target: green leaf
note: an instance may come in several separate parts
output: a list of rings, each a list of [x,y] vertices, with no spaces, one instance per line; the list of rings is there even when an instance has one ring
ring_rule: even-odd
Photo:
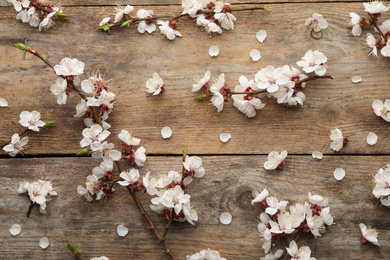
[[[78,248],[71,243],[72,242],[67,242],[67,246],[66,246],[69,251],[75,254],[78,254],[82,252],[82,249]]]
[[[131,21],[129,20],[124,21],[121,25],[121,27],[129,26],[131,23]]]
[[[186,146],[184,147],[182,153],[183,151],[183,155],[186,155],[188,152],[188,146]]]
[[[109,32],[110,30],[110,26],[109,28],[108,24],[104,24],[106,25],[103,25],[97,28],[97,30],[99,30]]]
[[[201,95],[195,97],[195,100],[199,101],[203,101],[205,97],[205,94],[201,94]]]
[[[86,147],[80,150],[80,151],[75,154],[79,156],[82,155],[88,155],[90,151],[89,147]]]

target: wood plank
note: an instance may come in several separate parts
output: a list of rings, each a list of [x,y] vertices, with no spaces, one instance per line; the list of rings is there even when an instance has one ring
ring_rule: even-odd
[[[210,247],[219,250],[226,259],[259,259],[263,254],[261,247],[262,242],[256,228],[261,210],[250,204],[251,197],[250,190],[268,188],[271,193],[281,199],[288,199],[291,203],[307,201],[307,191],[329,197],[331,210],[336,224],[329,227],[324,235],[317,239],[305,236],[298,241],[311,247],[314,256],[318,259],[381,259],[385,257],[390,248],[389,209],[379,206],[372,194],[371,177],[380,167],[384,167],[390,160],[390,156],[325,156],[323,160],[317,161],[308,156],[287,156],[285,170],[281,172],[266,172],[262,166],[266,156],[203,156],[203,161],[206,172],[204,178],[195,180],[186,191],[192,196],[191,200],[199,215],[199,222],[194,226],[183,223],[174,223],[168,237],[170,246],[182,260],[188,254]],[[65,248],[66,241],[71,241],[84,249],[86,259],[96,256],[105,255],[111,259],[168,259],[163,253],[161,245],[155,241],[135,206],[124,188],[118,187],[113,197],[109,198],[105,203],[87,203],[76,195],[76,186],[83,183],[85,178],[98,162],[89,158],[38,158],[34,159],[0,159],[0,180],[2,184],[0,190],[0,235],[2,259],[73,259]],[[18,195],[16,191],[19,182],[25,178],[37,178],[53,180],[59,197],[48,203],[48,214],[44,216],[34,209],[29,220],[23,221],[29,203],[27,199]],[[148,169],[155,175],[172,170],[180,171],[181,157],[149,157],[145,168],[140,170],[143,175]],[[361,222],[374,227],[379,231],[379,241],[383,247],[359,244],[360,231],[358,226]],[[233,221],[228,227],[218,223],[219,215],[226,211],[232,213]],[[346,171],[346,178],[337,182],[333,177],[333,172],[336,167],[343,167]],[[130,231],[126,238],[120,238],[116,233],[117,224],[125,224]],[[21,223],[22,233],[15,237],[11,236],[8,230],[13,223]],[[38,248],[38,240],[45,235],[50,239],[50,246],[45,250]],[[164,220],[155,214],[151,213],[160,230],[164,228]],[[144,195],[141,200],[148,206],[149,196]]]
[[[59,107],[49,90],[56,77],[42,62],[29,55],[23,61],[22,53],[11,45],[28,37],[31,46],[44,52],[53,63],[59,63],[61,58],[72,56],[86,62],[86,71],[92,68],[104,68],[108,71],[107,78],[112,78],[113,92],[117,94],[116,108],[109,121],[112,125],[112,136],[116,136],[122,129],[130,130],[141,139],[148,154],[179,154],[184,145],[189,145],[192,151],[199,154],[266,154],[273,150],[286,150],[295,154],[309,154],[316,150],[333,154],[329,147],[330,130],[337,127],[350,137],[350,143],[340,152],[351,154],[379,154],[390,153],[388,123],[374,115],[371,106],[372,100],[388,98],[388,59],[367,57],[364,37],[353,37],[347,24],[348,11],[361,11],[361,5],[357,3],[322,4],[293,4],[273,5],[271,11],[239,12],[236,29],[211,38],[202,32],[188,19],[183,19],[178,26],[184,37],[171,42],[158,33],[150,35],[140,35],[132,29],[116,31],[109,35],[94,30],[100,18],[110,13],[111,7],[68,8],[71,20],[65,23],[57,23],[56,29],[42,33],[14,19],[14,14],[10,14],[4,8],[0,8],[0,51],[3,55],[0,65],[2,96],[9,101],[10,107],[0,110],[0,138],[2,142],[9,140],[12,134],[21,130],[17,123],[21,110],[39,110],[45,119],[57,121],[57,126],[50,130],[31,135],[31,142],[28,150],[29,154],[74,154],[79,148],[83,126],[81,120],[73,117],[78,98],[70,98],[67,105]],[[319,80],[310,84],[306,90],[307,102],[302,107],[288,108],[276,104],[275,100],[267,101],[266,107],[254,118],[248,119],[229,103],[220,114],[206,102],[200,103],[193,100],[195,96],[191,91],[191,85],[209,69],[214,77],[225,72],[227,83],[232,87],[237,84],[240,75],[251,77],[261,68],[268,65],[281,66],[285,64],[293,65],[310,49],[321,49],[328,57],[328,72],[334,76],[335,80]],[[329,28],[325,30],[323,39],[317,40],[311,39],[303,21],[315,11],[322,13],[329,22]],[[154,72],[158,72],[165,82],[166,92],[157,98],[145,94],[145,82]],[[369,131],[378,133],[379,143],[371,148],[364,142]],[[257,64],[250,60],[248,53],[253,47],[262,51],[262,58]],[[173,137],[168,140],[162,140],[159,129],[167,125],[173,129]],[[269,33],[265,43],[259,44],[254,35],[260,29],[264,29]],[[221,53],[217,58],[210,58],[207,51],[212,44],[219,46]],[[224,145],[218,140],[221,132],[230,132],[233,138]],[[363,83],[351,84],[351,77],[357,75],[363,76]],[[159,7],[155,13],[165,13],[169,7]],[[110,141],[119,145],[118,141],[111,137]],[[83,37],[73,37],[78,33]]]
[[[116,4],[115,2],[107,0],[64,0],[60,2],[61,6],[115,6]],[[127,4],[135,6],[144,5],[178,5],[182,2],[179,0],[139,0],[135,1],[120,1],[122,5],[127,5]],[[232,4],[258,4],[260,1],[252,0],[230,0],[232,1],[225,1]],[[302,1],[298,0],[265,0],[260,3],[284,3],[286,2],[291,3],[298,3]],[[317,3],[320,2],[341,2],[336,0],[308,0],[307,2]],[[11,6],[11,4],[6,0],[0,0],[0,6]],[[346,2],[363,2],[360,0],[349,0]],[[52,1],[40,1],[45,2],[52,3],[56,4],[58,2]]]

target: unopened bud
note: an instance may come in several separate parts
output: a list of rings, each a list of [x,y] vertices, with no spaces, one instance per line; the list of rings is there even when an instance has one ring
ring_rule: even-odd
[[[188,152],[188,146],[185,146],[182,151],[183,155],[186,155]]]
[[[23,51],[26,51],[27,49],[27,45],[23,43],[18,43],[14,44],[15,47]]]
[[[68,250],[74,254],[79,254],[83,251],[79,248],[78,248],[71,243],[72,242],[67,242],[67,245],[66,246]]]
[[[110,26],[107,24],[105,24],[101,26],[96,29],[99,30],[109,32],[110,30]]]
[[[130,27],[128,26],[132,23],[131,22],[130,20],[128,20],[124,21],[121,25],[121,27],[126,27],[124,26]]]
[[[55,125],[55,122],[53,121],[45,121],[45,125],[46,127],[50,127]]]
[[[67,19],[68,15],[64,14],[62,9],[61,9],[56,13],[56,17],[59,19],[64,19],[62,20]]]
[[[195,100],[199,101],[203,101],[205,97],[205,94],[201,94],[201,95],[195,97]]]
[[[80,150],[80,151],[75,154],[79,156],[82,155],[88,155],[90,151],[89,147],[86,147]]]

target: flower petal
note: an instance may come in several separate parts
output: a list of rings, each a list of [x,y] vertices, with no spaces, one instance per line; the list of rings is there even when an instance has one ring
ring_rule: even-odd
[[[259,50],[255,49],[254,49],[252,50],[251,50],[249,54],[253,61],[259,61],[261,58],[261,54]]]
[[[226,212],[225,212],[221,214],[219,219],[221,223],[225,225],[229,225],[231,223],[232,219],[232,215],[230,213]]]
[[[165,139],[167,139],[171,137],[172,135],[172,131],[170,127],[166,126],[162,128],[161,131],[161,136]]]
[[[265,39],[267,36],[267,34],[265,30],[259,30],[256,34],[256,36],[257,40],[261,43],[263,43]]]
[[[39,246],[43,249],[46,249],[49,245],[49,239],[46,237],[42,237],[39,242]]]
[[[228,142],[230,140],[231,136],[231,134],[229,133],[221,133],[220,136],[220,141],[224,143]]]
[[[352,82],[354,83],[358,83],[362,81],[362,78],[359,76],[353,76],[351,79]]]
[[[342,180],[345,176],[345,170],[342,168],[336,168],[334,172],[334,178],[337,180]]]
[[[375,133],[371,132],[367,135],[366,142],[367,140],[367,144],[371,145],[375,145],[377,143],[378,137]]]
[[[216,46],[211,46],[209,50],[209,55],[212,57],[217,57],[219,54],[219,48]]]
[[[21,226],[18,224],[13,224],[10,229],[11,230],[9,230],[12,235],[14,236],[18,235],[21,231]]]
[[[8,107],[8,103],[6,99],[2,98],[0,98],[0,107]]]
[[[119,236],[124,237],[128,234],[128,228],[123,225],[118,225],[117,228],[117,232]]]
[[[323,158],[323,154],[322,153],[318,151],[314,151],[312,154],[312,157],[315,159],[319,159],[319,160]]]

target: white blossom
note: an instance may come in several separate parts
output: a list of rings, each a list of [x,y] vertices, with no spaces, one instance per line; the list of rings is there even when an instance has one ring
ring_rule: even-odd
[[[365,224],[361,223],[359,225],[362,235],[362,242],[368,241],[374,244],[375,245],[380,246],[379,242],[378,241],[378,233],[375,229],[369,228],[365,225]]]
[[[66,104],[67,98],[66,90],[67,88],[67,80],[60,77],[57,79],[55,84],[51,86],[50,90],[57,99],[57,104]]]
[[[54,68],[55,71],[58,76],[75,76],[80,75],[84,73],[84,68],[85,64],[75,58],[71,59],[72,58],[63,58],[60,63],[59,65],[55,65]]]
[[[141,140],[137,138],[136,138],[130,133],[126,130],[120,130],[122,131],[118,134],[118,138],[124,143],[129,146],[134,146],[139,145]]]
[[[151,20],[143,20],[141,21],[140,21],[137,28],[140,33],[145,33],[145,31],[149,33],[151,33],[155,31],[156,29],[156,25],[151,22]],[[153,14],[153,11],[151,10],[139,9],[137,12],[136,17],[142,19],[147,18],[151,18]]]
[[[327,57],[321,52],[317,50],[314,51],[310,50],[306,52],[306,53],[302,59],[302,60],[297,62],[296,64],[301,67],[306,73],[310,73],[313,72],[317,75],[319,76],[323,76],[326,72],[327,65],[326,67],[325,62],[327,61]]]
[[[353,12],[350,12],[349,14],[351,18],[350,22],[353,27],[351,32],[353,36],[360,36],[362,32],[362,29],[360,25],[361,17],[357,14]]]
[[[114,19],[114,23],[116,23],[122,20],[124,15],[126,15],[130,14],[131,10],[132,12],[134,8],[135,7],[128,5],[124,8],[120,5],[118,4],[116,8],[117,13],[116,14]],[[100,26],[102,26],[101,24]]]
[[[313,13],[312,16],[305,21],[305,25],[310,27],[314,32],[319,32],[323,29],[326,29],[328,26],[328,22],[324,19],[323,15],[317,13]]]
[[[369,54],[371,54],[376,57],[378,56],[377,53],[376,41],[375,37],[370,33],[367,33],[366,41],[367,45],[371,48],[371,50]]]
[[[196,92],[202,89],[202,87],[204,87],[207,83],[207,85],[208,87],[208,82],[210,79],[211,75],[210,71],[206,71],[202,79],[197,83],[192,85],[193,86],[192,88],[192,92]]]
[[[26,136],[21,139],[20,140],[19,134],[15,133],[16,134],[13,134],[11,139],[11,143],[3,147],[3,150],[13,157],[17,155],[19,153],[23,154],[23,151],[29,140],[29,138],[30,137]]]
[[[182,36],[179,31],[175,30],[176,26],[174,22],[170,21],[167,21],[157,20],[157,24],[161,25],[159,26],[160,32],[166,36],[169,40],[173,40],[177,37],[176,36],[180,37]]]
[[[206,249],[194,254],[186,256],[186,260],[226,260],[226,258],[223,258],[221,257],[219,252],[208,248],[209,249]]]
[[[257,191],[252,191],[252,195],[254,199],[251,202],[252,205],[256,204],[254,203],[259,203],[266,199],[269,195],[270,194],[268,190],[266,188],[264,189],[260,193]]]
[[[372,103],[372,107],[374,111],[377,116],[381,116],[385,121],[390,122],[390,100],[388,99],[386,99],[384,103],[380,100],[376,100]]]
[[[127,186],[136,182],[137,182],[140,176],[139,171],[136,169],[132,169],[129,171],[123,171],[120,173],[120,177],[125,181],[118,181],[118,185],[119,184],[122,186]]]
[[[383,3],[384,2],[380,0],[376,0],[368,3],[363,3],[365,9],[364,11],[370,14],[378,14],[383,12],[387,12],[389,8],[390,7],[386,7]]]
[[[341,131],[337,128],[336,128],[332,130],[331,129],[331,133],[330,137],[331,141],[330,146],[331,149],[337,152],[340,151],[344,144],[344,137]]]
[[[53,188],[52,184],[50,181],[38,180],[33,182],[25,181],[21,182],[18,189],[18,193],[21,194],[27,193],[27,194],[32,202],[40,205],[40,212],[42,213],[46,213],[46,201],[50,200],[50,196],[54,196],[58,194],[57,193]]]
[[[287,157],[288,153],[286,150],[284,150],[279,154],[278,152],[274,151],[270,152],[268,155],[268,159],[264,164],[264,168],[267,170],[273,170],[277,168],[279,169],[283,169],[284,165],[283,162],[286,157]]]
[[[147,80],[146,83],[147,92],[153,94],[153,95],[157,95],[163,92],[164,90],[164,85],[163,81],[159,75],[158,73],[153,73],[153,78]]]
[[[42,29],[48,29],[50,28],[55,24],[53,20],[52,19],[53,16],[56,15],[56,12],[52,11],[54,12],[50,12],[40,23],[38,29],[39,27],[39,31],[42,31]],[[58,73],[57,75],[59,75]]]
[[[16,11],[19,12],[24,8],[28,8],[30,4],[30,1],[28,0],[8,0],[8,2],[12,3]]]
[[[315,258],[313,257],[311,257],[311,251],[309,247],[307,246],[303,246],[298,249],[298,247],[295,241],[293,239],[290,243],[288,248],[285,249],[287,249],[287,253],[291,256],[291,260],[299,260],[297,259],[306,260],[315,260]]]
[[[106,130],[102,130],[104,129],[98,124],[94,124],[89,127],[90,128],[85,128],[82,132],[83,137],[84,137],[80,142],[80,146],[82,147],[86,147],[91,145],[91,150],[94,151],[101,149],[101,142],[105,140],[110,134],[110,132]]]
[[[45,126],[45,122],[41,120],[40,121],[41,115],[38,111],[33,110],[35,111],[30,112],[26,111],[21,112],[20,116],[20,120],[18,121],[22,126],[26,127],[31,130],[34,131],[38,132],[39,131],[39,127],[41,127]]]

